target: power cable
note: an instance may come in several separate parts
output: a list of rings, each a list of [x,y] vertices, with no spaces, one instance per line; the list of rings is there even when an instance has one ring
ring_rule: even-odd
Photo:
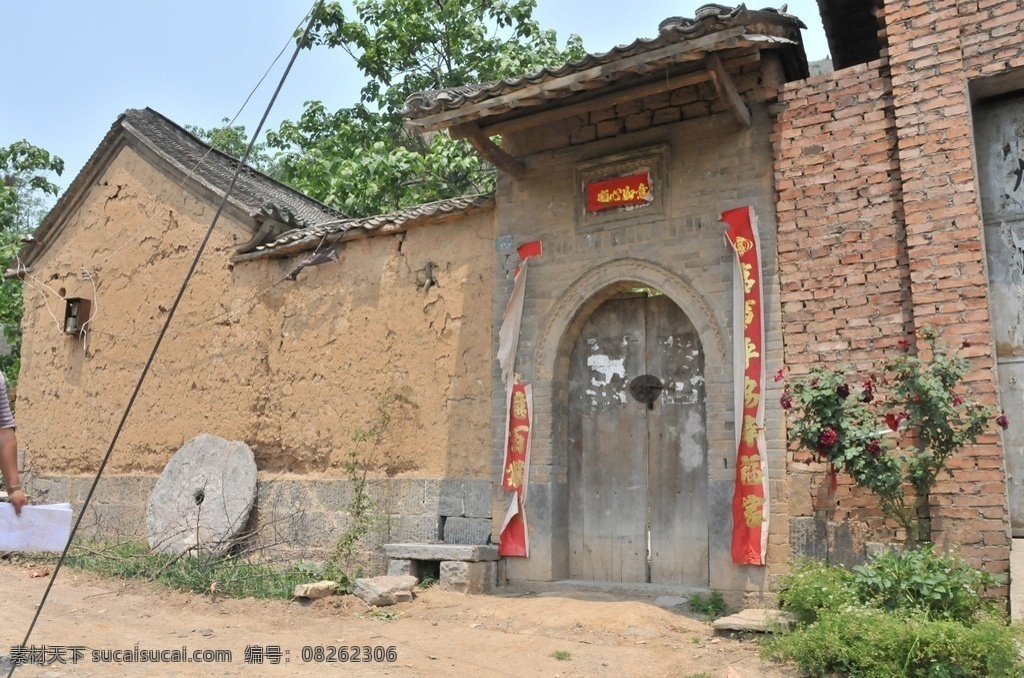
[[[167,318],[149,356],[116,430],[83,503],[65,546],[51,576],[22,643],[21,648],[28,648],[28,642],[67,554],[73,539],[86,512],[99,481],[112,453],[173,317],[212,234],[217,222],[225,207],[239,175],[263,127],[305,40],[311,30],[324,0],[317,0],[302,38],[296,41],[296,48],[273,94],[241,160],[236,166],[230,183],[224,194],[219,206],[188,270],[175,300],[168,313]],[[12,676],[17,665],[13,661],[7,677]]]

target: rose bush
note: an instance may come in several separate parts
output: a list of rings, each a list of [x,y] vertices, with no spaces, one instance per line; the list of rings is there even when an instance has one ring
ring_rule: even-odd
[[[885,361],[879,373],[851,388],[845,370],[816,366],[805,376],[788,383],[779,402],[789,412],[792,438],[818,461],[824,461],[876,495],[883,515],[905,528],[908,545],[931,540],[930,495],[941,472],[952,474],[947,467],[949,458],[966,445],[974,443],[993,418],[1005,430],[1009,422],[1004,412],[996,416],[994,409],[971,400],[961,384],[969,364],[959,351],[948,351],[930,327],[918,332],[929,348],[925,359],[911,353],[911,342],[900,340],[900,354]]]

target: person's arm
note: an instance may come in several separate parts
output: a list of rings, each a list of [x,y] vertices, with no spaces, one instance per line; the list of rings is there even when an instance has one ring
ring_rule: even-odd
[[[21,488],[18,467],[18,455],[17,438],[14,428],[0,428],[0,469],[7,489],[10,502],[14,507],[16,514],[20,515],[21,508],[28,503],[27,496]]]

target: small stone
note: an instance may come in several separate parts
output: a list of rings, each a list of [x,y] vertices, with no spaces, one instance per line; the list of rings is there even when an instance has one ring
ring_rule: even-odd
[[[323,580],[318,582],[296,585],[292,595],[297,598],[320,599],[333,595],[337,588],[337,583],[329,580]]]
[[[403,575],[398,576],[385,576],[356,579],[353,593],[369,605],[374,606],[386,606],[398,603],[411,601],[413,597],[413,590],[418,582],[415,576]]]

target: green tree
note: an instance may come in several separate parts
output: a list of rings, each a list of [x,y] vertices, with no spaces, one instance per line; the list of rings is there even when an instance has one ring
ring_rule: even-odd
[[[277,178],[353,216],[364,216],[462,194],[492,190],[495,173],[465,141],[453,141],[445,132],[424,137],[409,135],[403,128],[401,111],[408,96],[419,91],[486,82],[531,72],[549,64],[560,64],[585,54],[580,37],[571,35],[564,50],[559,48],[555,31],[542,29],[532,17],[535,0],[482,0],[473,4],[448,0],[354,0],[354,16],[347,15],[339,3],[326,3],[316,20],[307,46],[339,47],[350,54],[367,79],[359,104],[331,113],[319,102],[309,102],[299,121],[285,123],[267,135],[268,145],[279,150]]]
[[[52,174],[61,175],[64,168],[64,160],[23,140],[0,149],[0,244],[0,271],[5,271],[10,267],[22,245],[22,239],[36,228],[48,209],[52,198],[58,194],[59,187],[48,178]],[[20,365],[22,290],[19,281],[5,278],[0,284],[0,326],[11,349],[10,355],[0,357],[0,368],[11,382],[15,383]]]

